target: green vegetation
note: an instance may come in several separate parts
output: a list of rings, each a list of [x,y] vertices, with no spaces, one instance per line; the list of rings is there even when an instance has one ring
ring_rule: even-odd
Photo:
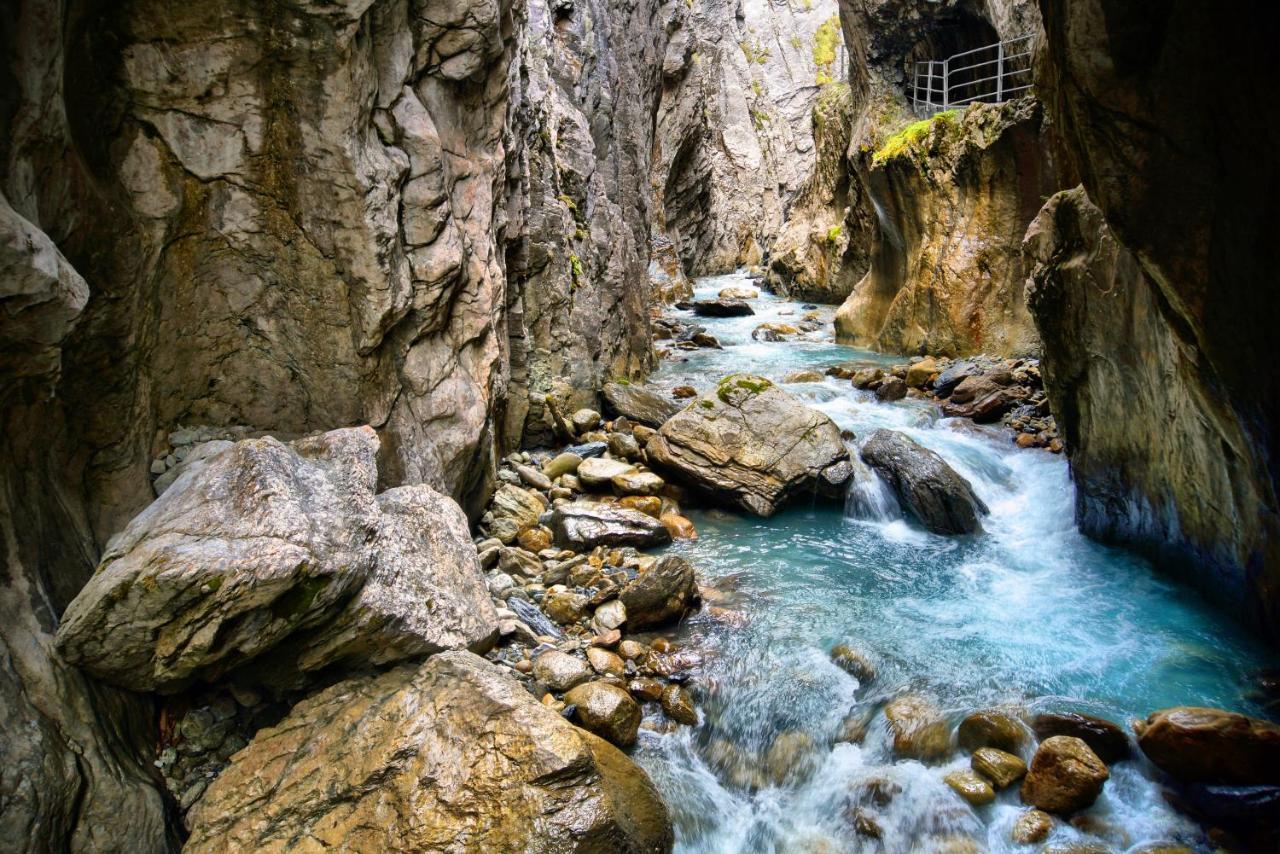
[[[700,406],[705,409],[713,409],[715,405],[713,401],[707,399],[703,399],[698,402]]]
[[[826,236],[828,243],[834,246],[839,242],[842,232],[842,225],[838,224],[829,229]]]
[[[740,43],[740,46],[748,63],[764,64],[771,54],[767,46],[759,45],[753,45],[745,41]]]
[[[930,133],[937,124],[950,128],[956,127],[959,111],[949,110],[937,114],[931,118],[915,122],[887,138],[873,155],[872,160],[873,165],[878,165],[905,153]]]
[[[307,613],[317,597],[329,584],[332,579],[327,577],[303,577],[296,586],[287,591],[271,603],[270,608],[276,619],[293,620]]]
[[[729,403],[729,396],[735,388],[742,389],[754,395],[759,394],[772,387],[772,382],[763,378],[735,374],[723,378],[718,384],[716,395],[723,403]]]
[[[831,71],[836,59],[838,47],[841,42],[840,22],[838,16],[832,16],[822,23],[815,33],[812,55],[817,70],[816,81],[820,86],[832,82]]]
[[[569,257],[573,282],[575,288],[583,275],[583,267],[580,257],[572,253]]]

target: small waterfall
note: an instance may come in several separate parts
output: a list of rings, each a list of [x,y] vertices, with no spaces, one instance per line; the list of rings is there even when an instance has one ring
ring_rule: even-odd
[[[894,521],[902,518],[902,513],[896,497],[878,475],[859,459],[855,452],[852,460],[854,473],[851,484],[846,493],[844,515],[848,518],[873,521]]]

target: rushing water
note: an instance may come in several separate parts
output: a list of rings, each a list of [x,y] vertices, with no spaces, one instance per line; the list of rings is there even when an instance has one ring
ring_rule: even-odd
[[[937,452],[970,481],[991,510],[983,534],[959,539],[932,535],[902,518],[874,475],[863,469],[845,507],[800,506],[765,521],[723,511],[690,512],[701,536],[676,546],[725,597],[686,626],[683,641],[705,653],[697,676],[703,719],[699,727],[644,734],[639,756],[673,811],[680,852],[925,851],[943,849],[945,837],[967,837],[990,851],[1020,850],[1008,840],[1012,823],[1023,810],[1014,785],[989,806],[970,809],[941,781],[946,772],[969,765],[963,751],[939,767],[892,759],[880,704],[907,689],[931,695],[954,720],[975,709],[1013,703],[1030,711],[1078,710],[1125,723],[1154,709],[1179,704],[1214,705],[1259,714],[1248,693],[1251,673],[1275,662],[1232,624],[1186,589],[1155,575],[1145,561],[1085,539],[1073,523],[1073,489],[1063,457],[1014,447],[1005,432],[939,417],[936,406],[912,399],[886,405],[842,380],[787,385],[787,389],[862,438],[879,426],[900,430]],[[762,292],[753,318],[698,319],[726,348],[689,352],[660,369],[654,383],[705,388],[729,372],[748,371],[779,381],[792,372],[851,360],[900,361],[833,344],[830,309],[821,310],[824,328],[797,341],[753,342],[749,333],[762,321],[794,322],[806,312],[799,306]],[[1199,829],[1165,805],[1150,765],[1139,757],[1114,764],[1103,795],[1077,828],[1060,821],[1048,842],[1102,841],[1115,851],[1158,840],[1203,846]],[[785,732],[784,741],[811,741],[814,751],[779,785],[742,771],[768,763],[769,747]],[[865,687],[830,662],[827,652],[835,643],[848,643],[874,659],[879,675]],[[870,716],[868,736],[859,744],[835,741],[849,714]],[[861,805],[884,829],[880,842],[854,833],[852,810]],[[748,281],[738,274],[700,280],[699,298]],[[874,797],[876,788],[898,791],[887,803]]]

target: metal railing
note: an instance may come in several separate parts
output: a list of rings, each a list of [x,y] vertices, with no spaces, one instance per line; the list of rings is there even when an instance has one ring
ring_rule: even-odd
[[[928,118],[940,112],[961,107],[974,102],[1001,103],[1032,87],[1032,33],[960,53],[943,60],[929,60],[916,62],[910,94],[913,111],[923,118]]]

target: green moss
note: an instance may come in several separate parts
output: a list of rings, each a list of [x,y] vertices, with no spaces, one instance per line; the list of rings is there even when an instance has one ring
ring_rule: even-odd
[[[304,577],[298,584],[272,602],[270,607],[274,616],[280,619],[289,620],[295,620],[308,612],[317,597],[328,585],[331,581],[331,577]]]
[[[715,404],[712,400],[703,399],[698,402],[700,406],[705,409],[713,409]]]
[[[215,592],[221,587],[224,581],[224,577],[220,575],[211,578],[204,583],[209,589],[210,593]]]
[[[615,377],[613,381],[616,385],[627,386],[631,385],[630,380],[624,377]]]
[[[815,65],[818,70],[818,80],[819,86],[832,81],[831,71],[836,59],[838,47],[841,42],[841,35],[840,24],[838,16],[832,16],[821,24],[815,33],[812,54]]]
[[[829,229],[826,236],[828,243],[834,245],[838,243],[841,237],[842,231],[842,225],[838,224]]]
[[[950,128],[957,127],[958,110],[949,110],[937,114],[931,118],[912,123],[886,139],[881,146],[872,156],[873,165],[878,165],[908,152],[919,142],[931,133],[935,126]]]
[[[562,194],[558,196],[558,200],[564,204],[572,212],[576,213],[578,209],[576,204],[573,199],[566,194]]]
[[[731,375],[722,379],[718,384],[716,395],[723,403],[730,403],[729,397],[735,388],[747,391],[754,395],[759,394],[772,387],[772,383],[768,379],[739,375]]]
[[[748,42],[742,41],[740,46],[748,63],[764,64],[771,55],[769,48],[758,44],[754,46]]]
[[[575,289],[583,275],[583,266],[579,256],[572,253],[569,257],[572,279],[572,284]]]

